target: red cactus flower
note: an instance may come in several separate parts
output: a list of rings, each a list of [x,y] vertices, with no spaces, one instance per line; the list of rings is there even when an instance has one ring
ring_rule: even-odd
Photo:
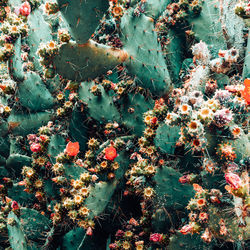
[[[29,15],[31,11],[31,7],[29,3],[29,1],[28,3],[27,1],[23,3],[19,9],[19,13],[23,16],[27,16],[25,17],[29,16]]]
[[[79,153],[79,149],[80,147],[78,142],[72,143],[74,142],[69,142],[66,147],[66,153],[70,156],[75,156]]]
[[[140,224],[133,218],[132,217],[129,221],[130,226],[131,225],[137,226]]]
[[[27,137],[29,141],[35,141],[36,139],[36,135],[34,134],[29,134]]]
[[[92,236],[93,232],[92,228],[90,227],[88,227],[86,233],[86,235],[91,236]]]
[[[214,196],[210,196],[210,201],[213,203],[218,203],[218,204],[222,202],[217,198],[219,197]]]
[[[109,244],[109,248],[112,249],[117,249],[118,245],[115,243],[111,243],[113,244]]]
[[[115,235],[115,237],[123,237],[124,235],[124,231],[120,230],[118,230]]]
[[[156,124],[158,119],[156,118],[158,117],[153,117],[151,120],[151,124]]]
[[[234,189],[238,189],[242,186],[242,182],[239,176],[233,173],[229,172],[230,173],[226,173],[225,176],[226,182]]]
[[[181,232],[184,236],[185,235],[189,233],[192,232],[193,228],[191,225],[187,224],[188,225],[183,226],[180,231],[180,234]]]
[[[150,241],[155,242],[161,242],[163,239],[163,235],[158,233],[153,233],[155,234],[151,234],[150,237]]]
[[[204,212],[201,212],[199,215],[199,219],[202,221],[204,221],[208,220],[208,214]]]
[[[25,181],[22,181],[18,182],[18,185],[21,186],[25,186],[26,184],[26,182]]]
[[[190,180],[189,175],[184,175],[179,178],[179,182],[183,184],[188,183]]]
[[[48,140],[48,137],[43,135],[40,135],[39,138],[41,142],[44,142]]]
[[[41,150],[41,145],[38,143],[32,143],[30,147],[30,150],[33,152],[40,152]]]
[[[127,190],[125,190],[123,194],[124,196],[128,196],[129,195],[129,191]]]
[[[67,191],[63,188],[60,188],[60,190],[59,190],[61,194],[67,193],[65,192]]]
[[[18,210],[19,208],[19,206],[17,202],[15,201],[13,201],[11,205],[12,210]]]
[[[7,177],[3,177],[2,180],[6,183],[10,183],[11,181],[11,179]]]
[[[117,157],[117,153],[116,149],[112,146],[111,146],[105,149],[105,158],[108,160],[112,161]]]
[[[44,198],[42,193],[40,192],[36,192],[35,197],[40,201],[42,201]]]

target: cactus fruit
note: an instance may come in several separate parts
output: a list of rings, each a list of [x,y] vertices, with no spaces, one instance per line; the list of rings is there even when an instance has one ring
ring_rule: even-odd
[[[248,171],[250,163],[248,120],[250,99],[249,28],[250,6],[246,0],[221,0],[217,3],[210,0],[0,0],[0,216],[0,248],[17,250],[22,249],[86,249],[90,250],[115,249],[193,249],[246,248],[249,240],[249,178]]]

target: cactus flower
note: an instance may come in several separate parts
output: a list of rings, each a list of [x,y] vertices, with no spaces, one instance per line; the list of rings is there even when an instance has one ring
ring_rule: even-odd
[[[153,117],[151,120],[151,124],[153,124],[153,125],[157,123],[158,120],[157,117]]]
[[[140,224],[133,218],[132,218],[129,220],[129,224],[134,226],[138,226]]]
[[[91,236],[93,235],[93,229],[90,227],[88,227],[86,233],[86,235]]]
[[[117,153],[116,149],[112,146],[105,149],[105,158],[108,160],[112,161],[117,157]]]
[[[79,144],[78,142],[72,143],[74,142],[69,142],[66,147],[66,151],[67,155],[72,156],[76,156],[79,152],[79,147],[80,149]]]
[[[238,189],[242,186],[242,182],[239,176],[231,172],[227,173],[225,175],[226,182],[234,189]]]
[[[184,175],[180,177],[179,180],[180,183],[184,184],[189,182],[189,175]]]
[[[30,147],[30,150],[33,152],[40,152],[41,150],[42,149],[40,144],[38,143],[32,143]]]
[[[180,233],[183,233],[181,234],[185,235],[189,233],[192,232],[193,228],[192,225],[188,224],[186,225],[185,225],[181,228]]]
[[[124,235],[124,231],[120,230],[118,230],[115,235],[117,237],[123,237]]]
[[[11,205],[12,210],[18,210],[19,208],[19,206],[17,202],[15,201],[13,201]]]
[[[27,16],[25,17],[29,16],[29,15],[31,11],[31,7],[29,3],[29,1],[28,3],[27,1],[23,3],[19,9],[19,13],[23,16]]]
[[[250,105],[250,80],[249,78],[244,80],[245,89],[241,91],[242,97],[244,98],[247,105]]]
[[[210,232],[208,228],[206,228],[204,232],[201,236],[201,239],[205,242],[210,243],[212,239],[212,233]]]
[[[113,244],[109,244],[109,248],[112,249],[116,249],[118,247],[116,243],[111,243]]]
[[[155,242],[161,242],[163,239],[163,235],[158,233],[153,233],[155,234],[151,234],[150,237],[150,241]]]

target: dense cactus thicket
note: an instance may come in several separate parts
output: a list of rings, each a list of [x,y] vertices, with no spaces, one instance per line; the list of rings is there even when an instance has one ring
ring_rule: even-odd
[[[250,205],[248,172],[250,164],[249,122],[250,88],[250,3],[246,0],[32,0],[0,0],[0,222],[0,249],[27,250],[45,249],[92,250],[119,249],[151,250],[156,249],[185,250],[249,249],[250,231]]]

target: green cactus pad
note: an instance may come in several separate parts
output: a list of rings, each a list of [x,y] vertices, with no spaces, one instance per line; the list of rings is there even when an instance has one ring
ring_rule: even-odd
[[[250,33],[249,33],[248,37],[248,41],[245,57],[244,62],[243,75],[243,79],[250,78]]]
[[[121,98],[121,113],[124,123],[124,125],[130,129],[132,133],[134,133],[138,136],[142,136],[143,130],[145,129],[145,125],[142,119],[141,115],[147,111],[153,108],[154,103],[152,99],[150,98],[145,98],[143,95],[139,94],[128,94],[128,95]],[[129,112],[129,108],[130,109],[134,109],[134,112]]]
[[[157,39],[157,34],[154,30],[154,24],[153,19],[146,16],[142,13],[139,17],[133,16],[133,9],[132,9],[125,13],[121,20],[121,27],[122,41],[124,44],[124,48],[128,53],[129,57],[125,63],[130,73],[138,77],[138,81],[140,86],[144,88],[148,88],[152,93],[160,95],[168,91],[171,83],[169,74],[162,51]]]
[[[8,230],[9,240],[10,244],[13,249],[27,250],[27,244],[25,236],[20,222],[17,216],[12,212],[10,212],[8,216],[8,219],[14,219],[14,225],[7,225]]]
[[[7,135],[8,133],[8,123],[6,121],[2,120],[0,122],[0,136],[3,137]]]
[[[250,222],[249,217],[246,216],[246,226],[244,227],[239,227],[239,223],[237,219],[232,217],[228,211],[224,211],[221,209],[211,206],[208,211],[209,215],[209,221],[208,226],[209,228],[216,238],[222,239],[226,241],[237,241],[240,239],[245,240],[249,240],[250,238],[249,224]],[[219,233],[220,229],[220,223],[219,223],[221,219],[223,219],[227,228],[228,232],[226,235],[222,235]]]
[[[38,128],[39,128],[43,125],[45,125],[50,121],[52,117],[52,113],[50,112],[41,112],[26,114],[21,114],[13,112],[12,112],[10,116],[8,118],[8,122],[11,133],[15,135],[23,135],[23,136],[33,132],[36,132]]]
[[[24,232],[26,236],[29,240],[36,241],[44,241],[46,237],[46,232],[49,231],[51,223],[49,219],[48,218],[44,216],[36,210],[27,208],[21,208],[20,217],[20,222],[22,226]]]
[[[86,232],[84,229],[80,228],[76,228],[64,235],[63,240],[61,248],[63,250],[97,250],[101,249],[100,250],[105,248],[105,245],[103,245],[101,239],[95,236],[94,237],[88,236],[87,237]]]
[[[109,70],[113,68],[127,59],[127,53],[121,50],[111,48],[105,45],[101,45],[91,40],[84,44],[78,44],[74,42],[70,42],[67,44],[62,44],[59,50],[59,54],[54,58],[54,65],[56,72],[65,78],[70,79],[68,80],[82,81],[95,78],[105,73]]]
[[[57,134],[56,135],[52,135],[50,138],[50,142],[48,146],[48,154],[54,163],[55,163],[55,158],[59,153],[63,152],[66,146],[65,139],[61,136]]]
[[[31,165],[32,159],[30,157],[23,155],[15,154],[11,154],[7,160],[6,163],[6,168],[12,171],[16,174],[19,175],[21,172],[23,166],[27,165],[27,166]]]
[[[173,83],[174,83],[178,82],[180,70],[181,68],[184,56],[183,54],[183,50],[185,47],[185,37],[183,33],[183,31],[169,30],[168,34],[168,38],[171,42],[166,45],[166,56],[169,73]]]
[[[34,64],[36,70],[42,70],[42,69],[41,65],[39,61],[39,56],[37,55],[37,51],[41,43],[47,44],[46,43],[52,40],[51,29],[49,25],[44,19],[42,13],[41,9],[37,9],[31,13],[28,19],[29,30],[29,34],[27,39],[27,44],[29,45],[30,49],[29,55]]]
[[[222,142],[227,144],[232,145],[232,146],[237,158],[234,161],[237,163],[239,163],[240,160],[246,157],[249,157],[250,155],[250,142],[247,135],[243,132],[242,131],[242,135],[238,138],[236,139],[232,139],[222,138]]]
[[[31,73],[27,73],[25,77],[26,79],[22,82],[18,84],[18,93],[17,95],[21,104],[25,107],[28,108],[32,111],[42,111],[53,107],[53,98],[50,93],[47,89],[45,85],[42,81],[40,77],[40,76],[35,73],[29,72]]]
[[[234,9],[238,2],[237,0],[224,0],[223,3],[222,7],[222,11],[220,11],[220,17],[225,30],[228,41],[226,42],[228,43],[230,47],[234,47],[239,50],[240,55],[243,56],[244,52],[244,32],[245,24],[242,18],[236,15],[235,13],[235,9]]]
[[[69,25],[69,29],[72,35],[78,43],[86,43],[94,32],[103,16],[109,6],[109,0],[86,0],[82,1],[76,0],[57,0],[60,10],[64,18]]]
[[[164,10],[166,9],[167,5],[171,3],[171,1],[169,0],[149,0],[145,1],[145,15],[146,15],[155,19],[159,17]]]
[[[74,109],[72,113],[72,117],[70,121],[69,130],[69,134],[72,139],[79,142],[81,151],[84,151],[86,147],[87,137],[88,128],[85,123],[86,123],[86,118],[87,120],[86,114],[81,113],[80,110],[76,109]]]
[[[99,215],[104,211],[110,200],[115,190],[117,185],[117,181],[115,181],[111,183],[104,182],[100,182],[94,185],[96,186],[90,191],[90,195],[88,197],[85,202],[85,204],[90,210],[91,211],[89,217],[93,219],[94,217]]]
[[[155,183],[156,181],[155,191],[157,195],[156,197],[157,203],[159,207],[162,206],[166,208],[175,209],[184,209],[187,205],[189,201],[193,196],[194,195],[194,191],[192,186],[188,184],[180,184],[179,179],[182,175],[175,170],[169,167],[164,166],[160,170],[159,168],[154,178]]]
[[[17,183],[15,183],[12,188],[8,188],[8,197],[16,201],[23,206],[32,206],[34,204],[35,198],[34,194],[30,194],[24,191],[24,186],[21,186]]]
[[[84,82],[80,85],[79,90],[79,98],[88,105],[88,114],[93,118],[99,121],[105,120],[106,121],[115,121],[119,122],[120,120],[120,115],[118,111],[113,102],[112,95],[111,91],[107,93],[101,85],[98,85],[101,92],[101,96],[96,96],[90,92],[91,87],[94,85],[94,82]]]
[[[221,24],[219,21],[220,16],[219,11],[219,6],[216,7],[214,1],[212,0],[207,0],[202,2],[202,10],[199,16],[195,17],[191,17],[189,18],[192,29],[195,33],[195,37],[199,40],[201,40],[207,44],[213,53],[216,57],[219,50],[220,49],[226,49],[226,43],[223,34],[221,26]],[[205,29],[203,28],[206,27]]]
[[[65,168],[64,172],[66,177],[70,182],[71,179],[75,179],[79,178],[79,176],[83,173],[87,171],[82,167],[76,166],[78,165],[70,164],[64,164]]]
[[[180,127],[176,126],[172,127],[165,124],[162,125],[157,128],[156,132],[156,136],[154,142],[155,142],[155,146],[160,148],[159,149],[164,153],[171,154],[173,155],[175,152],[176,143],[178,140],[180,136]]]
[[[22,65],[21,52],[21,37],[19,37],[15,43],[15,51],[14,55],[10,58],[9,63],[10,74],[13,79],[17,81],[23,81],[25,76],[24,73]]]
[[[213,244],[208,244],[204,243],[200,237],[200,235],[193,235],[187,234],[189,235],[184,235],[178,232],[177,234],[170,237],[170,241],[168,246],[167,249],[170,250],[182,250],[180,249],[187,250],[212,250],[213,248]]]

